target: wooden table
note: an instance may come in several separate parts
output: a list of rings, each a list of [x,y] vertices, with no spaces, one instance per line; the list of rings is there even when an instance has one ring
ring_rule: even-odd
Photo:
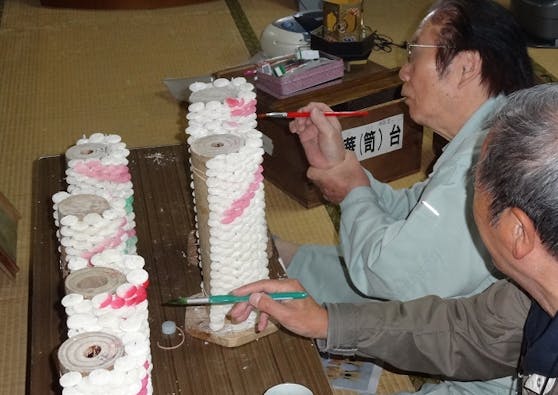
[[[157,347],[156,343],[161,337],[161,323],[170,319],[181,326],[184,321],[184,309],[163,307],[162,302],[179,295],[190,295],[200,291],[201,276],[197,266],[189,265],[186,258],[187,238],[193,224],[189,172],[185,145],[172,146],[136,149],[131,150],[129,167],[134,185],[135,209],[138,240],[138,254],[145,258],[146,268],[150,275],[149,298],[149,322],[151,330],[151,349],[154,367],[152,375],[155,394],[229,394],[260,395],[269,387],[280,382],[295,382],[307,386],[317,395],[333,394],[313,342],[281,330],[262,339],[237,348],[226,348],[186,336],[183,346],[176,350],[166,351]],[[63,155],[38,159],[35,163],[33,179],[33,216],[27,394],[60,394],[56,356],[57,347],[66,339],[65,314],[59,303],[64,295],[59,267],[58,242],[55,236],[51,197],[56,192],[67,189],[63,179],[66,167]],[[271,276],[275,277],[281,272],[275,258],[271,263]]]

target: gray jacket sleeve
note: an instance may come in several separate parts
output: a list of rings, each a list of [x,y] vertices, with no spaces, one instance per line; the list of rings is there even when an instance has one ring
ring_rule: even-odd
[[[408,302],[375,302],[359,304],[327,304],[329,325],[327,341],[317,343],[323,351],[344,354],[355,354],[380,359],[400,369],[437,375],[460,380],[486,380],[510,375],[515,372],[521,344],[523,327],[531,302],[528,296],[507,280],[500,280],[482,293],[468,298],[444,299],[434,296],[429,296]]]

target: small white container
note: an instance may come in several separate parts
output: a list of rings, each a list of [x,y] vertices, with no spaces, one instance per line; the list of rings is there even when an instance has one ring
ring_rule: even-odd
[[[312,391],[306,387],[302,385],[293,383],[283,383],[274,386],[265,391],[264,395],[313,395]]]

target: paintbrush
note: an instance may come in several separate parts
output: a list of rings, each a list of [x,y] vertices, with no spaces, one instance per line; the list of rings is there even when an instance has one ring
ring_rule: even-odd
[[[231,304],[248,301],[250,295],[241,296],[229,295],[210,295],[203,297],[181,297],[167,301],[165,305],[194,305],[217,304]],[[278,293],[269,293],[268,296],[275,300],[279,301],[283,300],[302,299],[309,295],[305,292],[280,292]]]
[[[268,113],[262,113],[257,115],[257,118],[299,118],[303,117],[305,118],[310,117],[310,112],[270,112]],[[329,112],[323,112],[324,116],[349,117],[357,117],[364,116],[368,115],[368,111],[333,111]]]

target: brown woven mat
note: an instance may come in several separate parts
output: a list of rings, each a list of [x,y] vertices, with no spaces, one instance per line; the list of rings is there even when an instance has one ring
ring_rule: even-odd
[[[123,11],[75,10],[42,7],[38,0],[0,0],[0,88],[0,189],[21,214],[17,251],[20,270],[15,282],[0,274],[0,395],[24,394],[25,380],[28,287],[31,216],[31,178],[33,161],[41,155],[61,153],[82,134],[103,131],[119,133],[130,147],[156,146],[184,141],[184,111],[170,96],[161,82],[162,78],[201,75],[246,62],[250,55],[224,0],[209,1],[194,5],[166,9]],[[305,210],[267,184],[269,223],[273,232],[288,240],[300,242],[336,243],[336,235],[323,208]],[[366,23],[397,40],[407,39],[430,0],[406,0],[397,2],[367,2]],[[295,12],[296,1],[270,0],[238,0],[257,35],[270,21]],[[558,66],[554,51],[532,51],[532,57],[556,75]],[[404,58],[403,51],[394,50],[392,54],[372,53],[372,59],[390,68]]]

